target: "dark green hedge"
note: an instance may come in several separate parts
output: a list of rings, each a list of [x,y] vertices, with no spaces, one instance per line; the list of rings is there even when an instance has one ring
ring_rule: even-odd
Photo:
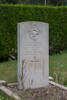
[[[50,48],[51,52],[58,52],[62,50],[67,49],[67,7],[52,7],[36,6],[20,5],[0,5],[0,58],[4,57],[5,58],[9,56],[10,54],[14,54],[15,56],[17,49],[16,51],[17,47],[17,24],[18,22],[29,21],[38,21],[45,22],[49,23],[50,28],[49,37],[50,35],[49,39],[50,43],[48,44],[50,44]]]

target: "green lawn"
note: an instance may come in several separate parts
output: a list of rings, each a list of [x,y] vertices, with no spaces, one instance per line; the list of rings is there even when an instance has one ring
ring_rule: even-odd
[[[67,85],[67,51],[65,52],[60,53],[62,54],[56,54],[52,56],[49,57],[50,61],[49,59],[50,71],[50,75],[53,76],[55,81],[65,85],[66,87]],[[9,82],[16,82],[17,80],[17,61],[13,61],[11,62],[6,62],[0,63],[0,80],[5,80]]]
[[[56,54],[52,56],[51,55],[49,59],[51,60],[49,60],[50,68],[50,75],[53,76],[56,82],[63,84],[66,86],[67,86],[67,51],[64,52],[64,51],[60,54]]]
[[[6,62],[0,63],[0,80],[5,80],[9,82],[16,82],[17,80],[17,61],[12,61],[10,62]]]

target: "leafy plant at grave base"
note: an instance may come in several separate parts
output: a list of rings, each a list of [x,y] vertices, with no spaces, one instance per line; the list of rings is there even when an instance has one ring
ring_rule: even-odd
[[[16,100],[12,98],[9,98],[9,99],[3,96],[0,96],[0,100]]]
[[[59,83],[63,85],[64,83],[64,79],[65,75],[64,77],[63,72],[60,72],[60,69],[56,67],[56,68],[53,75],[54,81],[57,83]]]
[[[10,97],[9,97],[3,93],[4,94],[0,95],[0,100],[16,100],[14,98]]]
[[[8,58],[9,55],[13,55],[16,56],[17,54],[17,23],[27,21],[39,21],[49,23],[49,39],[50,51],[51,55],[53,53],[57,53],[67,49],[67,7],[54,7],[48,6],[50,7],[46,6],[48,7],[43,6],[25,5],[8,5],[10,4],[2,5],[1,3],[0,8],[0,59],[3,58]],[[12,51],[13,50],[15,51]]]
[[[8,100],[8,96],[6,96],[6,94],[1,91],[0,92],[0,100]]]

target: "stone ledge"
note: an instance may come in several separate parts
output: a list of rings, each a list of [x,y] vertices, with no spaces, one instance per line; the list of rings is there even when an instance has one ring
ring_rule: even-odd
[[[49,81],[53,81],[54,80],[53,77],[50,76],[48,77]]]
[[[21,100],[19,96],[13,92],[5,86],[0,86],[0,90],[7,94],[8,96],[12,97],[16,100]]]
[[[49,84],[53,85],[57,87],[67,91],[67,87],[64,86],[59,84],[52,81],[49,81]]]
[[[7,82],[3,80],[0,80],[0,86],[6,86],[7,84]]]

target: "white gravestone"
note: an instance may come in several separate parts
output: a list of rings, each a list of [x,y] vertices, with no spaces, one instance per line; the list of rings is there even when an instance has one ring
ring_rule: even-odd
[[[48,82],[49,68],[49,48],[48,50],[49,46],[48,48],[49,43],[48,40],[49,42],[48,36],[49,38],[49,25],[46,23],[40,22],[36,22],[32,21],[34,22],[23,22],[18,24],[18,88],[21,89],[34,88],[38,88],[46,86],[48,86]]]

